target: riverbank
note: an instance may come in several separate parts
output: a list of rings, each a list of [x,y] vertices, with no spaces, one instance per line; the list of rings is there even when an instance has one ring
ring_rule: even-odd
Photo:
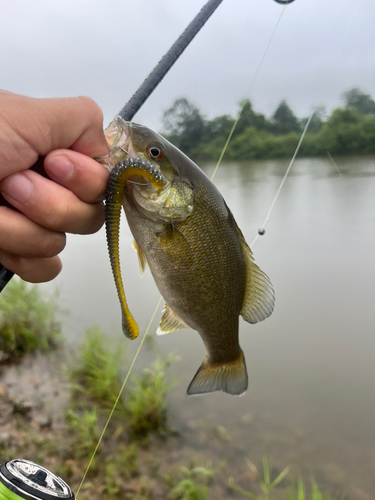
[[[250,460],[240,470],[226,459],[230,454],[231,438],[223,426],[209,427],[204,425],[196,426],[196,422],[186,422],[185,427],[192,426],[198,434],[199,448],[188,443],[184,435],[173,428],[173,416],[168,415],[165,425],[150,433],[147,440],[129,433],[129,422],[120,411],[112,420],[80,491],[79,498],[94,500],[98,499],[177,500],[238,499],[248,497],[263,499],[294,499],[289,479],[295,475],[286,470],[274,470],[270,472],[269,482],[264,482],[268,474],[259,473]],[[29,355],[14,364],[2,365],[0,379],[0,462],[15,458],[25,458],[43,465],[60,476],[77,492],[109,412],[89,404],[88,394],[77,399],[69,379],[66,359],[72,356],[63,349],[46,354]],[[330,500],[331,496],[313,496],[313,492],[297,498],[325,499]],[[217,453],[212,453],[213,443]],[[267,461],[262,465],[268,467]]]

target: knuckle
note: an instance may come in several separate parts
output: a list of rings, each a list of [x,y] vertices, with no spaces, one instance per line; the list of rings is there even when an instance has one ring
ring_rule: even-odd
[[[38,283],[50,281],[56,277],[60,272],[62,268],[62,264],[59,257],[55,257],[48,259],[41,259],[25,258],[6,252],[0,251],[1,259],[4,266],[25,281],[32,283]]]
[[[40,257],[47,258],[53,257],[57,255],[62,252],[65,247],[66,243],[66,237],[65,233],[55,232],[51,232],[40,242],[39,255]]]
[[[98,123],[102,125],[103,121],[103,113],[101,109],[95,101],[91,98],[87,96],[79,96],[78,98],[85,107],[86,111],[90,113],[90,118],[94,123]]]
[[[64,232],[68,230],[74,220],[74,215],[72,214],[71,203],[64,200],[55,200],[54,206],[50,208],[52,209],[46,214],[45,227],[46,227],[55,231],[60,232]]]
[[[23,280],[32,283],[38,283],[47,282],[53,280],[60,272],[62,268],[61,260],[57,257],[55,257],[48,259],[22,259],[20,267],[20,272],[16,272]]]
[[[96,232],[103,226],[105,218],[105,214],[104,207],[103,203],[99,202],[100,203],[94,204],[89,206],[89,212],[87,216],[80,226],[79,234],[92,234]]]

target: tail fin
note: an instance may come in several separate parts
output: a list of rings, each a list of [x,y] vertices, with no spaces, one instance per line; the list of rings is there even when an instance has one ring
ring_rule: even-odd
[[[239,396],[246,392],[248,385],[248,377],[244,355],[241,349],[239,358],[236,361],[219,365],[210,365],[206,357],[187,389],[187,395],[195,395],[220,391]]]

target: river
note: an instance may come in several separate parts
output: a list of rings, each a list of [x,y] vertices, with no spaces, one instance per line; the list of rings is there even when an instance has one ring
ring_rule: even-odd
[[[239,473],[246,474],[245,456],[259,464],[263,455],[267,455],[278,470],[291,464],[295,474],[314,475],[321,487],[360,500],[374,498],[375,484],[375,320],[375,157],[335,158],[340,174],[328,157],[320,159],[299,159],[295,163],[271,214],[265,233],[253,246],[255,261],[270,277],[276,291],[276,308],[271,318],[255,326],[240,321],[240,341],[246,357],[249,376],[249,391],[239,399],[222,394],[188,398],[184,392],[204,356],[204,347],[196,331],[184,330],[155,339],[164,354],[172,351],[180,358],[171,369],[178,381],[170,396],[171,411],[175,426],[180,430],[185,447],[191,448],[191,453],[201,455],[206,448],[214,455],[226,456]],[[55,283],[43,285],[46,290],[59,286],[63,306],[67,309],[66,327],[71,343],[79,339],[87,326],[97,324],[117,342],[129,342],[122,338],[120,312],[107,254],[104,230],[92,236],[70,236],[62,256],[64,267]],[[215,180],[250,245],[265,218],[288,165],[288,160],[222,164]],[[131,246],[132,239],[123,217],[121,244],[122,269],[130,308],[143,332],[160,297],[149,272],[140,280],[136,255]],[[212,434],[205,435],[203,430],[216,425],[224,426],[233,440],[227,445],[219,444]],[[147,365],[153,357],[146,348],[140,355],[139,366]],[[209,164],[205,169],[208,176],[213,172],[213,166]],[[151,329],[153,337],[157,324],[156,319]],[[130,352],[135,352],[136,341],[130,347]]]

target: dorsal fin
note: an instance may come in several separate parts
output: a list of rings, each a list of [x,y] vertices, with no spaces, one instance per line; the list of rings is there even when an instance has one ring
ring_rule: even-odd
[[[275,302],[275,296],[273,287],[267,275],[254,263],[254,259],[251,250],[247,244],[241,231],[237,225],[237,229],[245,261],[246,275],[246,287],[244,299],[240,313],[244,320],[250,323],[256,323],[265,319],[270,316],[273,311]]]
[[[142,277],[148,265],[146,257],[143,251],[136,241],[137,240],[133,239],[132,246],[132,247],[137,253],[140,270],[140,273],[141,277]]]
[[[190,327],[165,303],[163,310],[163,314],[158,327],[157,331],[157,335],[162,335],[185,328],[189,328]]]

